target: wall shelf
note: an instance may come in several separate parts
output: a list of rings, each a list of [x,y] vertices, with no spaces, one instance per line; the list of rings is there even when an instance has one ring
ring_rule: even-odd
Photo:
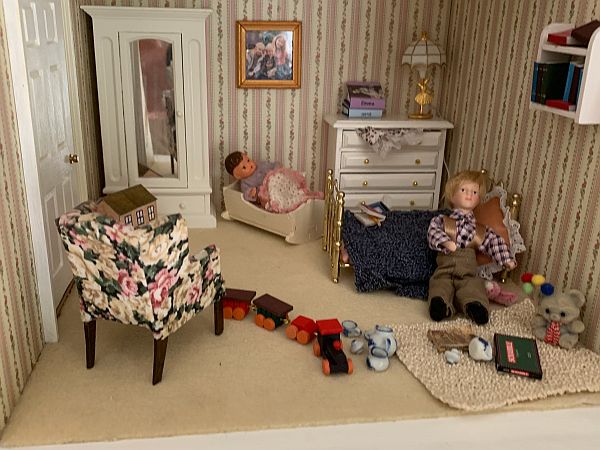
[[[600,124],[600,28],[593,33],[587,48],[579,47],[555,45],[548,42],[547,37],[549,33],[558,32],[574,28],[575,24],[563,23],[553,23],[545,27],[540,36],[536,61],[541,63],[550,62],[568,62],[574,57],[584,58],[583,76],[577,103],[576,111],[568,111],[550,107],[530,101],[530,109],[548,112],[572,119],[578,124]]]

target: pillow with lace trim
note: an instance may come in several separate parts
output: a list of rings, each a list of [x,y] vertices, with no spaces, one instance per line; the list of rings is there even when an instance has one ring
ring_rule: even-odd
[[[491,228],[498,234],[508,243],[511,254],[514,256],[525,251],[525,247],[523,239],[520,233],[520,224],[511,217],[509,208],[506,205],[507,193],[505,189],[500,186],[495,186],[485,195],[482,201],[473,212],[478,223],[483,224]],[[477,261],[479,265],[478,274],[483,278],[488,279],[492,279],[494,274],[503,270],[503,267],[495,262],[492,258],[485,254],[477,252]]]

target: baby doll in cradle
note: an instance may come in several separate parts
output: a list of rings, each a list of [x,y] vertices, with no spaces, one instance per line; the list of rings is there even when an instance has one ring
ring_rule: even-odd
[[[238,180],[240,180],[240,186],[244,199],[250,202],[256,203],[259,201],[258,196],[258,191],[265,177],[270,170],[274,169],[280,165],[279,163],[264,161],[260,161],[257,163],[248,157],[247,153],[237,151],[228,155],[225,160],[225,167],[228,173]]]
[[[225,166],[228,173],[241,182],[240,186],[244,199],[259,205],[268,211],[278,213],[284,213],[292,211],[311,198],[323,198],[323,192],[311,192],[307,189],[305,180],[302,174],[294,170],[282,167],[280,163],[264,161],[255,162],[244,152],[237,151],[228,155],[225,160]]]
[[[429,247],[439,252],[437,259],[437,267],[429,283],[429,315],[435,322],[451,317],[458,312],[463,313],[478,325],[486,324],[489,319],[489,303],[484,280],[477,275],[476,249],[485,253],[510,270],[517,266],[505,240],[490,228],[477,223],[473,211],[480,201],[480,192],[485,183],[484,175],[476,171],[463,171],[448,179],[445,189],[445,195],[454,210],[449,216],[441,215],[436,216],[431,220],[428,232]]]

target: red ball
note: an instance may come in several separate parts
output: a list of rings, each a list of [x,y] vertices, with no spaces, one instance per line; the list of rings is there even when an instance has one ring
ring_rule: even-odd
[[[521,281],[524,283],[529,283],[532,281],[533,275],[532,273],[528,272],[524,273],[523,273],[521,277]]]

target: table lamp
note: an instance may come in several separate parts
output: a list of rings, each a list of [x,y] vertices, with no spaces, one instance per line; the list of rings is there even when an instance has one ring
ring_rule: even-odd
[[[429,67],[435,65],[445,66],[445,53],[433,42],[429,40],[426,32],[422,32],[421,38],[410,45],[406,50],[402,59],[402,64],[407,64],[412,68],[416,69],[419,75],[419,93],[416,95],[415,100],[419,106],[419,112],[408,114],[411,119],[430,119],[432,116],[431,112],[425,110],[425,105],[431,104],[433,99],[433,92],[428,89],[428,84],[430,80],[427,72]]]

